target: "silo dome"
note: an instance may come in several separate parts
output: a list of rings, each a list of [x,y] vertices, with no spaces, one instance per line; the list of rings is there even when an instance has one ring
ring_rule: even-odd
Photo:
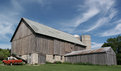
[[[74,35],[74,37],[80,40],[80,36],[78,35]]]

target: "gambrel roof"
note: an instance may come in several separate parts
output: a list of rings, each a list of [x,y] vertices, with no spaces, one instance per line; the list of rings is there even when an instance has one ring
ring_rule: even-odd
[[[69,42],[74,43],[79,45],[86,46],[82,42],[73,36],[73,35],[55,29],[44,25],[37,22],[34,22],[35,21],[29,20],[30,19],[22,18],[21,21],[19,22],[24,21],[34,31],[34,33],[36,33],[36,34],[46,35],[46,36],[50,36],[51,37],[67,41]],[[16,34],[14,33],[13,37],[12,37],[11,42],[14,36]],[[16,31],[15,32],[16,32]]]

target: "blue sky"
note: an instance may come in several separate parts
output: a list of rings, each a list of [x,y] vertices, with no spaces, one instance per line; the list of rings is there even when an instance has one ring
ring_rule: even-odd
[[[107,38],[114,37],[121,34],[121,1],[119,0],[0,0],[0,41],[0,48],[10,48],[11,46],[10,40],[22,16],[23,17],[24,17],[32,20],[59,30],[72,34],[85,35],[91,35],[92,39],[92,47],[93,49],[98,48],[105,42]]]

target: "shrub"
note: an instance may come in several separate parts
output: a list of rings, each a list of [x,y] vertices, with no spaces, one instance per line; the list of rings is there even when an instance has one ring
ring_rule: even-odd
[[[54,64],[61,64],[63,63],[59,61],[55,61]]]
[[[95,64],[87,63],[74,63],[72,64],[81,65],[93,65]]]
[[[53,64],[53,63],[46,61],[46,64]]]

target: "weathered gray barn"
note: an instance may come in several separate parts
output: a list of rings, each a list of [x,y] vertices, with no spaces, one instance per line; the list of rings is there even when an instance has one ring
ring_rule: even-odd
[[[73,51],[82,50],[86,48],[86,47],[80,40],[76,38],[72,35],[62,32],[52,28],[46,26],[36,22],[23,18],[22,18],[16,29],[12,38],[11,37],[12,46],[11,53],[20,56],[24,59],[28,61],[28,63],[32,64],[39,63],[39,64],[41,63],[45,63],[45,61],[53,62],[56,61],[62,61],[63,63],[64,59],[64,55],[67,53],[69,53]]]
[[[51,62],[59,61],[63,62],[65,61],[73,63],[79,63],[77,62],[88,63],[97,64],[106,65],[104,64],[111,65],[116,65],[116,59],[115,54],[111,48],[103,48],[96,50],[89,50],[91,47],[91,39],[89,35],[84,35],[80,37],[81,36],[76,35],[74,36],[70,34],[60,31],[57,30],[46,26],[36,22],[32,21],[28,19],[22,18],[19,23],[14,33],[14,34],[11,39],[12,45],[11,53],[21,57],[22,58],[26,60],[29,64],[33,64],[37,63],[38,64],[45,63],[46,61]],[[86,49],[88,50],[85,50]]]
[[[107,47],[103,48],[101,48],[93,50],[87,50],[73,51],[72,52],[65,55],[65,60],[66,62],[75,63],[89,63],[93,64],[106,65],[117,65],[116,60],[116,55],[114,51],[111,49],[113,48]]]

